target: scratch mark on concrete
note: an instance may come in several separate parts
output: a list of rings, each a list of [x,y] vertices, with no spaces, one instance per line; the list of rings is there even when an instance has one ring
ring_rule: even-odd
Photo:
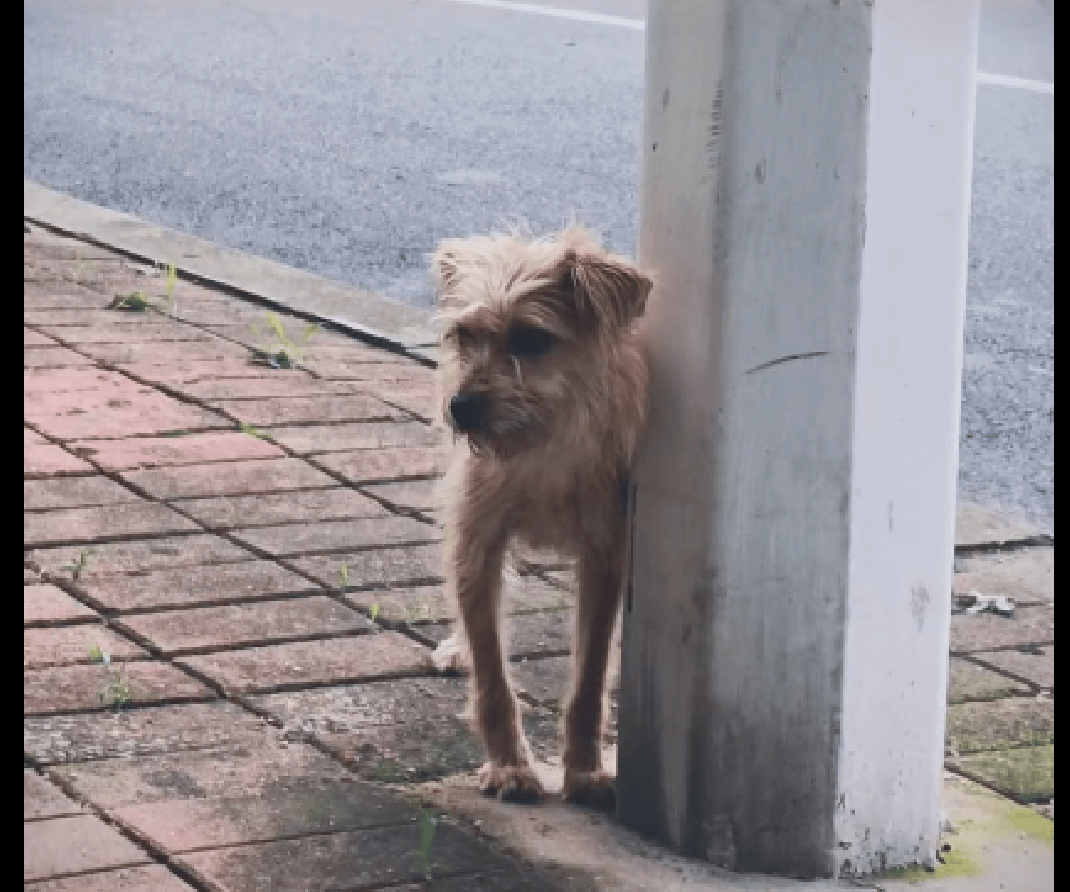
[[[801,359],[828,355],[828,351],[814,351],[805,353],[787,355],[778,359],[772,360],[749,369],[743,374],[751,374],[785,362]]]

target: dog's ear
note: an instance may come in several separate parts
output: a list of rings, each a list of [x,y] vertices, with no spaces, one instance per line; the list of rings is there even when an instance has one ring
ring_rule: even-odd
[[[457,292],[462,277],[461,270],[468,252],[463,241],[456,239],[448,239],[440,242],[431,258],[432,273],[439,304],[444,307],[455,307],[462,303]]]
[[[569,249],[564,256],[565,282],[571,282],[576,307],[581,315],[593,317],[593,321],[610,330],[625,328],[644,313],[648,295],[653,284],[650,278],[625,258],[613,255],[591,253]]]

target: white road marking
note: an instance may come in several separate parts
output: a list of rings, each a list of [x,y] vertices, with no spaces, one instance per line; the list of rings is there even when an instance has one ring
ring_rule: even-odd
[[[512,2],[508,0],[444,0],[444,2],[462,3],[468,5],[499,9],[571,20],[607,25],[640,31],[645,31],[645,21],[591,12],[528,3]],[[1054,83],[978,71],[976,82],[980,85],[992,85],[1054,95]]]
[[[505,0],[448,0],[448,2],[463,3],[469,5],[501,9],[572,20],[608,25],[641,31],[645,29],[645,22],[641,20],[584,11],[559,8],[528,3],[516,3]]]
[[[1012,76],[979,72],[977,74],[977,84],[999,86],[1054,95],[1054,83],[1020,78]]]

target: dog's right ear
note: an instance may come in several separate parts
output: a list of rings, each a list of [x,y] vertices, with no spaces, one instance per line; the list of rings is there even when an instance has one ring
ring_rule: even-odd
[[[461,304],[457,291],[462,277],[461,270],[467,252],[463,241],[455,239],[448,239],[440,242],[431,258],[432,272],[439,304],[444,308],[455,307]]]

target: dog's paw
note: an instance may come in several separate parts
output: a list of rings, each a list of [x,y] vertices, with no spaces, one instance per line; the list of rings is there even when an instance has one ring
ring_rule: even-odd
[[[536,802],[543,793],[542,785],[532,769],[526,765],[505,765],[489,760],[479,769],[478,778],[480,790],[486,795],[491,796],[496,795],[500,800],[516,802]]]
[[[615,807],[615,779],[613,775],[603,770],[589,771],[570,771],[566,770],[562,794],[566,801],[608,811]]]
[[[439,644],[431,656],[432,665],[438,672],[446,674],[466,674],[470,669],[470,657],[464,638],[457,634],[453,634]]]

